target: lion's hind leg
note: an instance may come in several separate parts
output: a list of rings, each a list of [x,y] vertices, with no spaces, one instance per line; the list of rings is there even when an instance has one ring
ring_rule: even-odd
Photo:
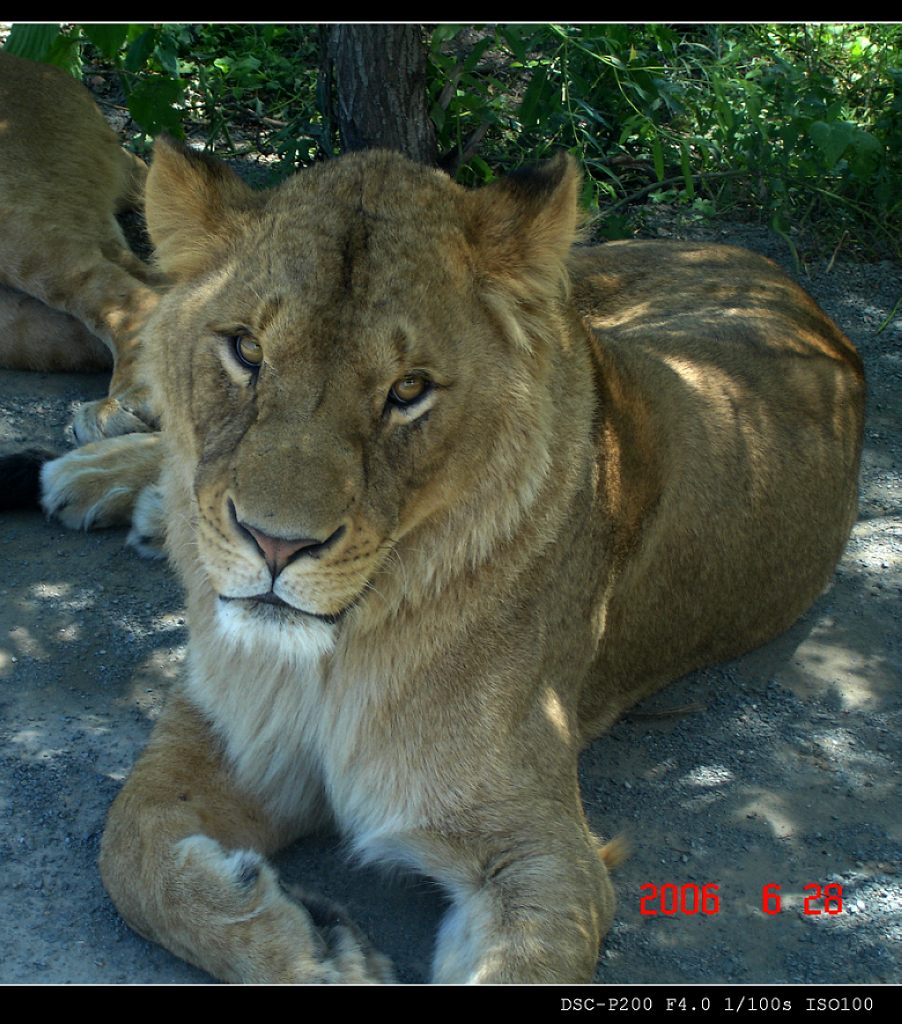
[[[111,809],[101,848],[100,866],[104,884],[121,914],[134,929],[224,981],[251,983],[381,982],[393,980],[386,960],[370,950],[340,909],[284,888],[265,858],[318,819],[322,799],[310,801],[311,822],[298,822],[296,828],[275,823],[258,804],[236,788],[206,722],[187,702],[177,697],[170,702],[145,751]]]

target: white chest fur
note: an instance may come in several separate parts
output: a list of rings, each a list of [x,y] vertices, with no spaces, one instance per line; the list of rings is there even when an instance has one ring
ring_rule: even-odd
[[[225,742],[226,753],[240,787],[255,796],[279,821],[303,828],[307,821],[320,815],[324,802],[357,851],[366,859],[389,857],[404,835],[428,823],[429,793],[422,764],[396,745],[406,742],[400,723],[392,721],[384,706],[385,682],[376,675],[342,678],[340,661],[317,632],[309,637],[295,631],[290,657],[279,637],[216,625],[217,643],[191,646],[185,695],[210,719]]]

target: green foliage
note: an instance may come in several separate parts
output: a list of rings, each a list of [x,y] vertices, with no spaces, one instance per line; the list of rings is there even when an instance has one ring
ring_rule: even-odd
[[[61,26],[49,24],[26,24],[18,23],[13,25],[5,44],[4,48],[13,54],[33,60],[46,62],[62,68],[76,76],[81,74],[81,53],[78,32],[61,32]]]
[[[253,152],[275,157],[271,177],[280,177],[319,155],[325,141],[321,118],[316,110],[317,40],[315,27],[292,25],[33,25],[15,24],[4,47],[21,56],[52,63],[80,77],[85,59],[110,68],[119,80],[130,115],[143,134],[135,142],[137,149],[163,130],[180,138],[199,127],[204,131],[206,148],[234,157]],[[231,136],[237,127],[254,141],[239,148]]]
[[[486,27],[440,26],[432,37],[432,111],[443,148],[465,152],[467,142],[483,125],[482,162],[461,169],[463,180],[485,180],[494,168],[542,158],[555,148],[565,147],[581,159],[591,178],[586,205],[602,212],[602,232],[611,236],[632,230],[623,216],[638,199],[682,204],[699,217],[741,208],[766,220],[789,241],[790,230],[816,235],[831,245],[846,237],[869,249],[898,254],[902,223],[902,27],[895,25],[532,25]]]
[[[101,58],[112,64],[120,79],[130,114],[146,136],[153,136],[164,130],[178,137],[184,136],[177,106],[182,103],[183,93],[175,47],[180,31],[179,26],[151,26],[138,24],[70,25],[31,25],[18,23],[13,26],[4,48],[18,55],[56,65],[80,78],[85,50],[92,50]]]
[[[792,235],[899,255],[902,220],[902,25],[558,25],[434,26],[429,47],[429,98],[444,163],[465,183],[486,182],[496,173],[566,148],[577,155],[587,171],[584,205],[600,214],[599,231],[610,238],[632,234],[641,203],[676,204],[695,218],[744,211],[765,220],[793,246]],[[290,172],[299,164],[333,154],[334,142],[317,107],[318,37],[315,25],[15,25],[5,45],[10,51],[81,73],[83,60],[110,70],[120,81],[130,113],[144,135],[203,131],[207,147],[228,156],[263,153],[273,177]]]
[[[191,41],[180,56],[183,73],[193,78],[188,94],[188,118],[205,126],[207,147],[232,156],[253,152],[276,158],[271,165],[271,177],[281,177],[331,149],[315,102],[319,60],[316,27],[299,25],[191,25]],[[231,135],[236,128],[253,141],[238,147]]]

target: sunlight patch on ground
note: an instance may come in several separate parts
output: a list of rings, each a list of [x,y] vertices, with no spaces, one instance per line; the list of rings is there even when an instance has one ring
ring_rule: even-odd
[[[28,596],[20,597],[16,605],[23,611],[34,613],[38,611],[38,601],[46,601],[52,609],[76,612],[91,609],[103,603],[103,588],[101,584],[96,587],[79,587],[74,590],[70,584],[39,582],[31,586]]]
[[[729,792],[729,785],[734,779],[733,773],[722,764],[700,765],[684,775],[680,783],[680,788],[689,787],[692,794],[685,799],[686,806],[696,813],[701,813],[723,799]]]
[[[183,645],[169,648],[160,648],[154,651],[141,665],[136,671],[140,673],[150,673],[167,680],[171,680],[177,677],[184,662],[187,654],[187,647]]]
[[[32,596],[45,599],[60,599],[68,597],[71,592],[71,584],[67,583],[51,583],[41,582],[33,585],[31,589]]]
[[[743,804],[737,811],[734,816],[737,821],[749,818],[759,819],[769,826],[774,837],[778,839],[788,839],[796,837],[798,833],[798,828],[786,808],[784,800],[775,793],[767,791],[761,791]]]
[[[16,649],[16,657],[25,656],[36,659],[46,659],[48,656],[43,646],[38,639],[34,637],[28,628],[24,626],[15,626],[9,630],[8,636],[10,641]]]
[[[847,549],[847,555],[862,555],[866,553],[870,561],[879,560],[879,570],[888,574],[897,573],[902,569],[902,556],[898,548],[898,540],[902,533],[902,525],[894,518],[887,516],[881,516],[873,519],[859,521],[854,528]]]
[[[181,645],[156,650],[135,669],[129,689],[129,701],[135,706],[150,720],[156,720],[162,710],[163,704],[173,682],[182,675],[188,647]]]
[[[46,738],[42,730],[34,728],[21,730],[10,737],[10,743],[19,747],[23,759],[31,761],[50,761],[70,753],[64,747],[53,747],[44,745]]]
[[[733,781],[734,775],[730,770],[721,765],[703,765],[694,769],[685,776],[685,781],[696,787],[711,787],[724,785]]]
[[[881,690],[894,684],[898,673],[882,654],[871,655],[852,649],[844,641],[836,642],[833,620],[826,620],[814,627],[809,635],[798,647],[792,659],[792,666],[809,676],[821,691],[827,683],[838,698],[843,710],[854,711],[866,708],[881,699]]]
[[[169,632],[185,628],[185,614],[182,610],[181,612],[168,612],[153,618],[150,625],[152,630],[157,633],[164,632]]]
[[[814,757],[819,763],[852,790],[869,789],[868,799],[892,799],[895,791],[895,764],[889,756],[863,747],[851,731],[837,727],[814,732],[802,747],[803,752]]]
[[[78,717],[78,731],[84,734],[92,736],[102,736],[107,735],[111,732],[111,728],[107,720],[96,715],[91,714]]]
[[[26,727],[12,733],[5,742],[17,749],[19,758],[33,762],[51,761],[59,757],[64,758],[71,755],[72,749],[67,746],[54,746],[49,741],[51,735],[56,733],[57,740],[62,723],[69,731],[66,738],[77,741],[79,736],[86,737],[103,737],[110,734],[111,728],[105,716],[88,714],[55,716],[51,720],[35,719]],[[63,723],[57,721],[57,717],[62,718]]]

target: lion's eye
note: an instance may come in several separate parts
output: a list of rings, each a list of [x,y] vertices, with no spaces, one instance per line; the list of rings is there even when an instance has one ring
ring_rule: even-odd
[[[411,374],[395,382],[389,392],[389,402],[397,406],[409,406],[425,395],[431,389],[431,382],[424,376]]]
[[[253,371],[258,371],[263,361],[263,350],[261,345],[251,337],[242,335],[233,335],[230,340],[235,357],[240,364]]]

